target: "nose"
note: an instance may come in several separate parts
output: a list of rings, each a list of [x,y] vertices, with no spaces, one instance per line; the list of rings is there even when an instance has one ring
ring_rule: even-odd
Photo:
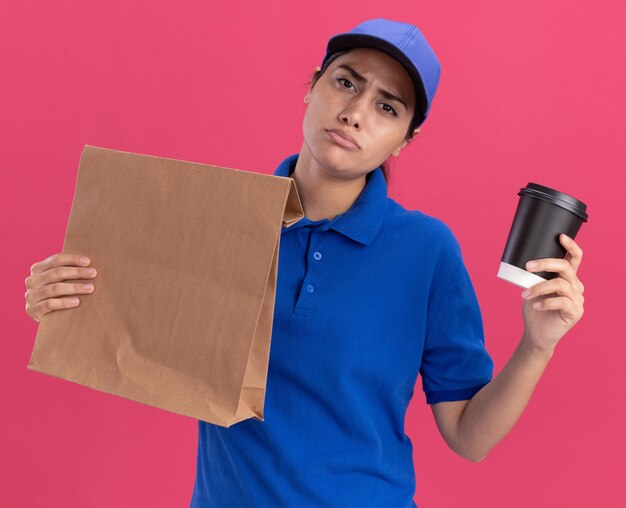
[[[360,129],[362,126],[365,114],[364,108],[367,108],[368,99],[364,93],[359,96],[352,99],[340,114],[340,122],[349,125],[353,125],[355,129]]]
[[[344,113],[341,117],[342,124],[343,123],[349,124],[351,123],[349,118],[347,114]],[[358,129],[360,128],[359,123],[355,121],[354,126],[357,130]]]

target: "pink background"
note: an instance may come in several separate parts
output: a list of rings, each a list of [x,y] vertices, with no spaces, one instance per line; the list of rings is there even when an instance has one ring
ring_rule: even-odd
[[[522,335],[521,289],[495,277],[521,187],[531,181],[559,189],[586,202],[590,218],[576,238],[585,254],[578,276],[585,285],[585,315],[561,341],[526,410],[510,434],[480,463],[468,462],[449,450],[438,432],[419,380],[407,416],[407,433],[413,442],[417,483],[415,500],[421,507],[479,506],[484,507],[625,506],[625,383],[622,376],[626,347],[623,323],[625,194],[626,44],[623,3],[617,1],[437,2],[395,1],[237,2],[63,1],[3,2],[0,17],[0,145],[2,149],[1,233],[4,244],[0,277],[4,295],[1,316],[0,505],[16,507],[187,507],[195,475],[197,421],[26,370],[38,325],[24,314],[24,282],[33,263],[61,250],[75,185],[79,158],[85,144],[270,173],[285,156],[300,151],[304,97],[312,69],[321,62],[327,38],[366,19],[380,16],[420,25],[441,60],[443,72],[435,104],[419,138],[395,161],[390,195],[407,207],[441,217],[457,234],[483,310],[487,346],[500,372]]]

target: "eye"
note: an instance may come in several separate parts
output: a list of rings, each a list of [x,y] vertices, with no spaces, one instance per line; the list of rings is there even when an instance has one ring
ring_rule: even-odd
[[[388,107],[391,112],[394,116],[397,116],[397,113],[391,106],[387,104],[384,104],[382,105]]]
[[[340,82],[344,82],[348,83],[353,86],[352,83],[348,80],[344,78],[339,78],[336,80]],[[344,88],[348,88],[346,87],[344,86]]]
[[[383,103],[383,106],[387,107],[390,109],[385,111],[390,113],[394,116],[398,116],[396,111],[389,104]],[[337,81],[344,84],[344,88],[350,88],[345,86],[345,82],[346,83],[353,87],[352,83],[347,79],[345,78],[337,78]]]

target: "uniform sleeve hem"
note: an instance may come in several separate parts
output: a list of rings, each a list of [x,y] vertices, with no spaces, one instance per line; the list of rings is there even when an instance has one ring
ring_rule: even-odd
[[[425,391],[427,405],[428,404],[433,404],[438,402],[449,401],[467,400],[470,399],[487,384],[492,380],[488,380],[478,385],[472,387],[449,390]]]

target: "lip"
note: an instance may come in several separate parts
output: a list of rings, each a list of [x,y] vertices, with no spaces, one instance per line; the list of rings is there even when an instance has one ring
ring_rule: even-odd
[[[340,130],[336,129],[326,129],[327,133],[332,140],[339,145],[352,150],[356,150],[360,149],[360,148],[354,139],[348,134]]]

